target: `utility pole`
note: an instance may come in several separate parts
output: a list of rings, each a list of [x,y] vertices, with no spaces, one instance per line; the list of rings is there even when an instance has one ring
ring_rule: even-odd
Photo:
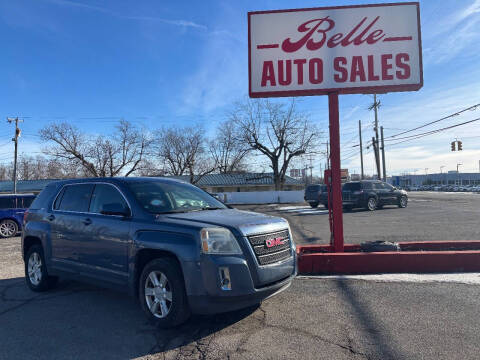
[[[330,169],[330,164],[329,149],[329,143],[327,140],[326,146],[327,162],[327,164],[326,169]]]
[[[377,170],[378,178],[379,180],[381,178],[380,161],[379,156],[380,158],[379,149],[379,143],[378,122],[378,107],[380,107],[380,101],[377,101],[376,94],[374,94],[374,102],[369,108],[369,110],[374,110],[375,121],[374,125],[375,135],[374,142],[375,144],[374,149],[376,161]]]
[[[361,180],[365,179],[364,178],[364,172],[363,155],[362,139],[361,124],[361,120],[359,120],[359,139],[360,151],[361,169]]]
[[[383,175],[383,181],[386,182],[386,163],[385,156],[384,141],[384,137],[383,126],[380,127],[381,133],[381,143],[382,157]]]
[[[14,136],[11,140],[15,142],[14,153],[14,160],[13,181],[14,186],[13,190],[13,193],[16,194],[17,190],[17,163],[18,143],[18,138],[20,135],[21,131],[18,126],[18,123],[24,121],[17,117],[13,119],[7,117],[7,121],[11,124],[13,122],[15,122],[15,131]]]
[[[377,169],[377,179],[381,179],[380,167],[379,154],[377,144],[375,140],[375,137],[372,137],[372,144],[374,151],[375,158]]]
[[[311,156],[309,157],[310,165],[310,183],[313,184],[313,160]]]

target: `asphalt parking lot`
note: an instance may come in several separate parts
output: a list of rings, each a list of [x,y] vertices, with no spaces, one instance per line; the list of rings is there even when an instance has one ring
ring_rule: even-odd
[[[427,275],[411,276],[390,275],[350,277],[297,278],[288,290],[264,302],[261,306],[223,315],[195,317],[185,325],[172,330],[158,330],[149,325],[135,301],[124,294],[63,279],[55,291],[39,294],[29,291],[24,283],[19,237],[0,241],[0,359],[72,359],[76,358],[115,359],[348,359],[477,359],[480,352],[480,274]],[[412,201],[407,209],[385,209],[374,213],[354,212],[345,215],[346,236],[349,242],[361,241],[381,235],[386,239],[403,240],[423,229],[415,239],[478,239],[478,207],[480,196],[472,195],[467,199],[456,193],[451,199],[416,193],[411,198],[426,201]],[[292,221],[297,242],[328,241],[328,224],[326,215],[293,213],[267,207],[268,213],[280,213]],[[398,230],[382,235],[382,229]],[[302,230],[307,237],[302,239]]]
[[[362,209],[358,209],[344,213],[344,237],[346,243],[358,243],[375,240],[398,241],[455,240],[480,240],[480,194],[463,193],[411,192],[409,196],[409,203],[407,208],[401,209],[395,206],[386,206],[382,209],[371,212]],[[238,205],[238,209],[246,209],[284,217],[289,221],[296,244],[330,243],[330,233],[328,219],[328,211],[321,205],[316,209],[311,209],[308,204],[278,204],[274,205]]]

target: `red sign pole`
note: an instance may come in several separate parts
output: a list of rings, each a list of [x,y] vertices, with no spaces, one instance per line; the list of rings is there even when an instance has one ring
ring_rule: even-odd
[[[330,144],[331,174],[332,197],[333,223],[332,229],[334,242],[333,245],[334,252],[344,252],[343,224],[342,201],[340,158],[340,143],[339,120],[338,92],[328,93],[329,107],[329,122]]]

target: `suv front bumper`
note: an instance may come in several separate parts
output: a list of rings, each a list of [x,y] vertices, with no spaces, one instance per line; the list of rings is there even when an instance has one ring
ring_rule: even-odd
[[[198,314],[211,314],[232,311],[258,304],[263,300],[287,289],[297,273],[296,258],[295,252],[292,257],[278,263],[260,267],[257,271],[268,271],[275,275],[272,282],[255,287],[247,261],[243,257],[227,256],[205,256],[200,263],[184,263],[184,273],[187,295],[192,312]],[[222,290],[222,284],[220,272],[220,268],[229,268],[231,290]]]

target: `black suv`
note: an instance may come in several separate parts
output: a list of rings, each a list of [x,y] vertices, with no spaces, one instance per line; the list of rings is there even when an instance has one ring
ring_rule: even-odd
[[[365,208],[368,210],[373,211],[378,208],[381,208],[385,205],[396,205],[401,208],[405,208],[408,203],[408,196],[406,191],[400,190],[385,182],[374,180],[363,180],[344,183],[342,190],[342,199],[344,209],[349,210],[356,208]],[[322,199],[322,203],[328,208],[327,196],[323,196]]]
[[[313,208],[314,208],[318,207],[319,203],[320,203],[322,198],[322,194],[326,194],[327,190],[327,189],[326,185],[320,184],[311,184],[306,187],[304,196],[304,200],[309,203],[309,205]]]

